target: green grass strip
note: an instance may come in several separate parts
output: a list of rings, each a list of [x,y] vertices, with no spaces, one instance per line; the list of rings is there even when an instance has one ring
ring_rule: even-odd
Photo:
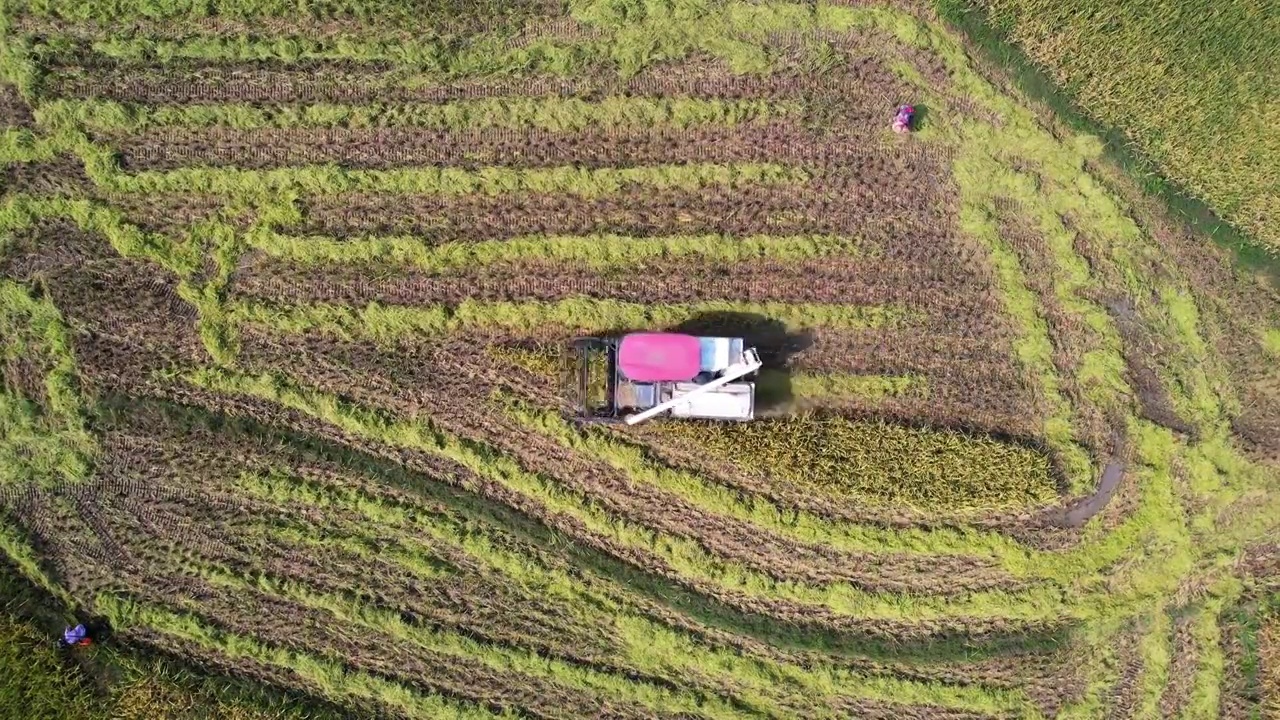
[[[60,219],[69,220],[85,231],[103,235],[121,257],[150,260],[181,277],[192,275],[200,266],[201,248],[195,243],[178,243],[161,234],[144,232],[126,222],[119,211],[88,200],[78,200],[63,198],[35,198],[25,195],[9,195],[0,208],[0,233],[29,229],[40,219]]]
[[[16,532],[7,521],[0,520],[0,551],[22,575],[60,601],[66,608],[75,608],[77,604],[68,591],[52,579],[40,566],[39,560],[32,546]]]
[[[555,97],[513,97],[468,99],[442,103],[410,103],[358,105],[334,104],[261,104],[233,103],[154,106],[105,100],[55,99],[42,103],[33,110],[38,126],[53,128],[71,126],[101,133],[135,133],[157,128],[229,128],[237,130],[311,128],[425,128],[459,131],[482,129],[536,129],[554,132],[578,132],[594,127],[645,129],[653,127],[688,128],[707,125],[763,124],[779,118],[799,116],[803,108],[797,101],[782,101],[610,96],[597,101]]]
[[[804,511],[779,506],[762,497],[748,495],[716,484],[694,473],[668,467],[646,457],[643,448],[596,431],[579,432],[556,412],[546,411],[507,397],[499,397],[498,401],[503,412],[530,431],[555,440],[565,447],[601,459],[636,483],[653,486],[676,496],[707,514],[732,518],[799,542],[811,543],[851,552],[968,556],[998,560],[1006,556],[1026,557],[1028,549],[1004,535],[967,528],[926,530],[918,529],[889,529],[820,517]]]
[[[416,336],[446,334],[474,328],[505,328],[526,330],[544,326],[569,327],[587,332],[642,327],[669,327],[706,313],[728,312],[760,315],[783,322],[789,329],[819,327],[843,329],[872,329],[901,321],[907,313],[893,307],[708,301],[684,304],[652,305],[605,299],[571,298],[557,301],[495,302],[466,300],[454,306],[437,305],[416,307],[392,306],[371,303],[359,309],[330,303],[279,307],[253,302],[237,302],[228,309],[232,321],[259,325],[281,333],[296,334],[318,331],[346,340],[365,339],[384,344],[394,344],[397,340]]]
[[[295,525],[254,525],[239,531],[243,536],[277,540],[290,545],[322,552],[336,549],[363,562],[383,561],[396,563],[409,569],[418,577],[423,579],[440,580],[456,573],[455,568],[428,548],[418,543],[413,549],[406,548],[402,540],[399,547],[383,545],[382,538],[372,538],[360,533],[335,530],[331,527],[317,528],[313,525],[304,525],[300,522]],[[265,499],[279,486],[254,475],[245,472],[236,482],[236,486]],[[285,498],[277,496],[270,499],[279,502]]]
[[[786,185],[806,182],[810,176],[802,169],[767,163],[718,164],[694,163],[624,168],[588,168],[569,166],[528,169],[490,167],[479,170],[427,167],[386,170],[348,170],[335,165],[295,167],[266,170],[196,167],[116,175],[109,189],[127,193],[202,193],[215,195],[252,196],[267,191],[313,196],[331,196],[349,192],[427,195],[505,194],[518,192],[560,194],[595,197],[618,193],[627,187],[642,187],[654,190],[682,190],[691,192],[714,185],[735,188],[751,185]]]
[[[410,267],[435,273],[500,264],[515,264],[534,261],[572,263],[594,269],[625,267],[651,260],[692,258],[727,263],[749,262],[756,259],[800,260],[861,253],[863,249],[857,238],[820,235],[788,236],[759,235],[742,237],[718,234],[636,237],[612,234],[576,236],[536,235],[500,240],[435,244],[417,237],[374,237],[346,239],[312,236],[300,237],[265,231],[251,234],[247,245],[272,257],[307,267],[336,265],[387,264]]]
[[[1159,707],[1161,695],[1167,684],[1172,661],[1172,650],[1173,628],[1170,616],[1166,608],[1161,606],[1155,608],[1144,621],[1145,626],[1139,636],[1138,651],[1142,659],[1140,673],[1138,677],[1139,693],[1138,704],[1134,712],[1134,717],[1160,717]]]
[[[621,601],[626,591],[603,592],[601,586],[611,585],[599,578],[547,563],[544,559],[513,550],[521,546],[494,537],[493,525],[401,507],[347,487],[325,484],[321,490],[287,472],[275,472],[267,476],[241,476],[241,489],[272,501],[297,501],[319,508],[333,507],[360,512],[378,529],[393,528],[407,533],[401,544],[431,553],[427,542],[449,544],[516,583],[557,603],[581,624],[605,627],[623,644],[622,664],[646,674],[685,684],[692,678],[704,678],[718,687],[732,687],[736,698],[760,709],[777,707],[774,697],[785,687],[796,687],[806,694],[823,698],[858,697],[889,702],[941,706],[997,714],[1029,705],[1023,693],[975,687],[962,688],[936,682],[861,676],[814,659],[803,667],[749,656],[730,648],[717,648],[653,620]],[[396,559],[410,574],[418,571]],[[825,714],[825,709],[814,707],[811,712]]]
[[[1121,664],[1115,646],[1115,638],[1126,631],[1125,624],[1115,618],[1107,617],[1083,627],[1077,635],[1077,642],[1064,650],[1075,666],[1082,669],[1083,692],[1080,698],[1063,704],[1054,720],[1098,720],[1111,717],[1113,706],[1111,698],[1122,676]]]
[[[406,712],[411,716],[465,720],[476,718],[517,718],[514,712],[493,713],[479,706],[413,690],[395,682],[347,667],[342,661],[270,646],[248,636],[223,631],[191,614],[104,594],[95,598],[95,609],[109,619],[116,631],[144,628],[193,643],[208,650],[217,652],[233,660],[248,660],[291,672],[323,696],[336,700],[369,700]]]
[[[1226,657],[1222,644],[1222,631],[1220,623],[1224,608],[1240,597],[1243,587],[1240,581],[1227,575],[1213,585],[1210,591],[1210,596],[1193,611],[1190,628],[1197,658],[1197,665],[1188,701],[1182,716],[1188,720],[1214,720],[1221,717],[1221,694],[1225,679]]]
[[[869,593],[842,582],[818,585],[794,581],[780,581],[736,563],[711,555],[696,542],[655,532],[604,511],[592,501],[546,477],[524,470],[517,461],[485,445],[452,436],[425,420],[399,421],[344,401],[333,395],[295,386],[284,378],[272,374],[251,375],[208,368],[183,374],[185,381],[214,391],[261,398],[328,422],[354,435],[434,454],[461,464],[480,476],[540,502],[549,512],[576,520],[587,530],[622,544],[654,553],[683,578],[719,587],[725,592],[753,598],[779,600],[827,610],[835,616],[876,620],[925,621],[952,618],[994,618],[1035,621],[1057,621],[1067,609],[1063,595],[1051,588],[1036,587],[1017,592],[983,591],[952,599],[893,593]]]
[[[137,36],[108,37],[91,42],[91,51],[106,58],[135,63],[167,62],[177,60],[228,63],[267,61],[289,64],[332,61],[364,63],[387,63],[444,78],[537,72],[568,77],[608,58],[609,46],[603,39],[575,42],[541,38],[519,46],[513,45],[506,33],[469,35],[460,47],[455,38],[423,36],[415,39],[380,40],[359,37],[317,38],[300,35],[264,38],[256,37],[204,35],[175,40]],[[45,40],[55,48],[66,45],[66,38],[54,35]]]
[[[50,301],[33,297],[28,289],[16,282],[0,279],[0,363],[32,363],[45,374],[41,377],[42,397],[26,397],[14,388],[0,388],[0,485],[83,481],[88,477],[98,449],[96,440],[87,428],[88,408],[82,396],[70,332],[56,307]]]

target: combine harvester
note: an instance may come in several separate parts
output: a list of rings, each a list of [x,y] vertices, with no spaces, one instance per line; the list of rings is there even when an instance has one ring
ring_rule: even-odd
[[[634,425],[667,412],[678,418],[748,421],[755,417],[755,383],[738,382],[757,372],[762,365],[755,348],[744,349],[743,338],[699,337],[685,334],[641,332],[610,338],[578,338],[571,345],[569,371],[575,373],[576,407],[580,419],[599,422],[615,422],[620,414],[628,425]],[[593,377],[592,368],[604,369],[605,388],[601,402],[592,402],[592,384],[601,380]]]

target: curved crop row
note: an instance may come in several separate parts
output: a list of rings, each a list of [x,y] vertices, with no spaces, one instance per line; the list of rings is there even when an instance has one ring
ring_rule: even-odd
[[[796,582],[779,582],[741,566],[711,556],[695,542],[664,536],[604,512],[588,499],[521,468],[519,464],[489,448],[447,434],[425,421],[394,421],[326,394],[298,388],[280,377],[243,375],[217,370],[201,370],[184,375],[185,381],[219,392],[261,398],[329,422],[353,434],[445,457],[519,494],[534,498],[554,514],[570,517],[590,531],[626,546],[653,552],[679,576],[729,594],[755,598],[780,600],[827,611],[837,618],[885,619],[1004,618],[1014,620],[1058,620],[1070,607],[1059,593],[1040,587],[1012,593],[997,591],[976,592],[958,601],[939,601],[933,598],[871,594],[857,591],[845,583],[817,586]]]
[[[817,517],[805,512],[777,506],[760,497],[744,498],[735,490],[719,486],[691,472],[664,466],[646,457],[642,448],[597,432],[578,432],[554,412],[539,410],[517,402],[503,401],[503,411],[520,422],[527,429],[553,438],[565,446],[603,459],[635,482],[654,485],[691,503],[707,514],[731,516],[799,541],[817,543],[837,549],[864,552],[907,552],[936,555],[989,556],[996,559],[1025,557],[1028,550],[1004,536],[970,529],[886,529]],[[1020,571],[1037,574],[1032,567],[1019,567]]]
[[[159,566],[173,573],[195,577],[216,586],[250,594],[258,592],[333,616],[334,621],[345,626],[362,627],[386,637],[407,652],[417,651],[477,663],[499,673],[514,673],[511,683],[519,685],[521,675],[543,679],[578,691],[639,704],[655,712],[687,713],[715,717],[730,717],[729,705],[713,694],[669,678],[672,688],[638,678],[628,666],[625,673],[611,668],[597,667],[579,658],[561,658],[538,650],[480,638],[475,628],[454,629],[446,625],[434,627],[408,623],[392,595],[381,595],[372,601],[363,594],[336,590],[332,580],[317,581],[297,575],[277,576],[255,570],[234,569],[233,564],[215,557],[194,558],[181,547]],[[403,548],[379,556],[377,561],[391,567],[408,579],[439,583],[442,576],[436,567],[420,562],[419,553],[438,553],[439,538],[447,536],[456,551],[471,537],[449,519],[428,514],[422,519],[374,497],[316,490],[280,475],[269,478],[243,478],[237,485],[249,494],[276,502],[286,499],[305,503],[308,508],[332,508],[364,515],[372,524],[352,527],[358,537],[374,547],[394,543]],[[335,539],[331,528],[310,537],[289,527],[258,526],[251,529],[255,538],[287,539],[291,545],[301,538],[303,546],[311,544],[319,551]],[[337,540],[361,556],[371,553],[358,542]],[[602,630],[608,626],[608,615],[583,617]],[[433,537],[430,544],[412,535],[425,532]],[[579,609],[560,607],[563,612],[574,612]],[[475,553],[476,541],[466,543]]]
[[[491,712],[481,707],[410,689],[399,683],[368,673],[350,670],[340,659],[313,655],[270,646],[252,637],[227,632],[190,614],[110,595],[99,595],[94,600],[94,608],[109,620],[116,631],[124,633],[143,628],[172,638],[189,641],[231,659],[246,659],[293,673],[306,686],[335,699],[359,699],[372,700],[423,717],[451,717],[463,720],[513,716]]]
[[[734,650],[716,647],[657,621],[630,607],[624,592],[593,577],[586,583],[582,575],[518,552],[509,542],[498,542],[490,530],[470,521],[454,520],[402,508],[349,489],[326,484],[321,487],[286,474],[255,480],[251,485],[252,492],[271,498],[294,497],[308,506],[354,508],[365,514],[377,527],[395,527],[410,535],[424,534],[433,541],[453,545],[503,575],[565,605],[565,610],[586,622],[614,628],[624,642],[623,665],[649,676],[667,678],[681,685],[691,678],[701,678],[718,687],[735,687],[753,697],[752,704],[770,706],[779,684],[828,699],[845,696],[930,703],[948,707],[964,706],[991,711],[1014,701],[1014,696],[991,694],[976,688],[969,692],[967,703],[953,689],[937,683],[896,682],[883,678],[862,676],[815,659],[803,669],[793,665],[742,654]]]

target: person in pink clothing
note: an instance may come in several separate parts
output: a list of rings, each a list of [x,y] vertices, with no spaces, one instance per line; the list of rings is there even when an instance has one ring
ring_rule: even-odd
[[[914,107],[910,105],[903,105],[898,108],[897,114],[893,122],[893,130],[900,134],[909,132],[911,128],[911,124],[914,114]]]

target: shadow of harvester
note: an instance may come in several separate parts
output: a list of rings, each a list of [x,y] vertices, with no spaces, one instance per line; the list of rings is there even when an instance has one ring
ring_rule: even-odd
[[[754,313],[722,311],[698,314],[666,330],[702,336],[742,337],[745,347],[756,347],[763,365],[756,383],[756,408],[758,413],[783,412],[793,404],[790,363],[792,356],[812,345],[812,335],[806,332],[792,333],[782,321]]]

